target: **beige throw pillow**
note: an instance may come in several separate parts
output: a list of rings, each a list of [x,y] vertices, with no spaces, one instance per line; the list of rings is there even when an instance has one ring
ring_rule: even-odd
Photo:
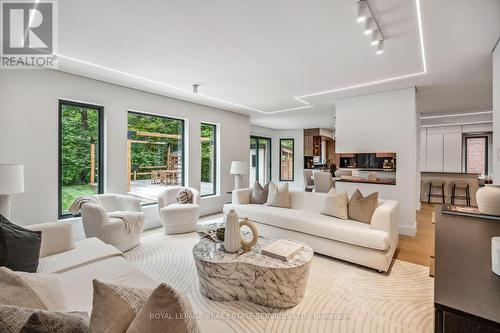
[[[269,189],[266,205],[269,206],[286,208],[290,208],[290,204],[289,193],[288,183],[280,184],[282,185],[277,185],[270,181],[269,185]]]
[[[158,332],[195,333],[199,331],[196,322],[193,317],[193,311],[189,302],[180,294],[167,285],[162,283],[158,287],[154,289],[145,303],[130,325],[126,332],[127,333]]]
[[[269,186],[269,181],[263,188],[259,181],[255,181],[250,199],[250,204],[264,204],[267,202]]]
[[[90,332],[96,332],[121,333],[125,332],[146,301],[151,291],[147,289],[140,289],[104,283],[94,279],[93,284],[94,291],[93,294],[93,306],[90,321]]]
[[[88,322],[88,315],[84,312],[70,312],[66,313],[60,312],[54,312],[36,309],[0,304],[0,332],[39,333],[65,333],[69,332],[76,333],[86,333],[89,331]]]
[[[332,188],[328,193],[324,203],[323,209],[321,210],[321,214],[336,217],[342,219],[348,219],[348,204],[349,200],[348,196],[346,192],[337,192]]]
[[[66,310],[66,304],[62,287],[59,278],[56,274],[29,273],[23,272],[13,271],[5,267],[0,267],[0,304],[12,305],[21,307],[37,309],[62,311]]]
[[[356,190],[351,197],[349,201],[348,208],[348,215],[350,219],[358,221],[369,224],[371,223],[371,219],[378,205],[378,192],[375,192],[364,198],[359,190]]]

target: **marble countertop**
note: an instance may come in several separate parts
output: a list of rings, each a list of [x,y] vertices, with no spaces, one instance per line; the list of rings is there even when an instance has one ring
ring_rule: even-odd
[[[314,253],[310,246],[302,242],[295,240],[289,240],[291,241],[299,243],[303,245],[304,249],[288,261],[284,261],[261,254],[261,247],[269,244],[275,241],[275,239],[264,238],[260,237],[257,244],[252,247],[251,251],[245,252],[241,249],[236,253],[228,253],[223,250],[223,243],[217,243],[205,238],[201,239],[199,243],[195,245],[192,252],[195,259],[203,261],[221,264],[226,263],[244,263],[271,268],[293,268],[301,266],[310,261]]]

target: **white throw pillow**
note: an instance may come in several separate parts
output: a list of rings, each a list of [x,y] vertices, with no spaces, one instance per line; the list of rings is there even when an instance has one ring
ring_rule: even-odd
[[[324,205],[321,211],[321,214],[336,217],[342,219],[348,219],[348,204],[349,200],[348,196],[346,192],[337,192],[332,188],[328,193],[325,200]]]
[[[268,206],[287,208],[290,208],[290,204],[289,193],[288,183],[280,184],[282,185],[277,185],[270,181],[269,185],[269,189],[268,193],[267,202],[264,204]]]

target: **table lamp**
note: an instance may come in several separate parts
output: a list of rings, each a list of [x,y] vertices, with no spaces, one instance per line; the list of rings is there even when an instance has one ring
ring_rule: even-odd
[[[232,161],[230,172],[230,174],[235,175],[235,189],[240,189],[241,187],[241,175],[246,175],[248,171],[247,164],[246,162],[240,161]]]
[[[10,219],[10,194],[20,193],[24,192],[24,165],[6,164],[0,164],[0,214],[4,216],[5,218]]]

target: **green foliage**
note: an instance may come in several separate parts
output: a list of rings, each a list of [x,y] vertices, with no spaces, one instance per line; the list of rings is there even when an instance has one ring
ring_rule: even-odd
[[[64,213],[68,212],[68,210],[73,201],[77,198],[84,195],[90,195],[97,194],[97,186],[87,185],[62,186],[62,212]]]
[[[91,144],[94,143],[96,150],[96,156],[98,156],[98,110],[82,108],[74,106],[64,105],[62,108],[61,131],[61,137],[62,141],[61,150],[61,158],[62,168],[61,172],[62,180],[62,185],[76,185],[89,184],[90,180],[90,172]],[[97,182],[97,162],[95,173]]]
[[[201,138],[205,138],[211,141],[201,141],[201,182],[214,182],[212,169],[214,153],[215,127],[216,129],[215,125],[205,124],[201,124]]]

